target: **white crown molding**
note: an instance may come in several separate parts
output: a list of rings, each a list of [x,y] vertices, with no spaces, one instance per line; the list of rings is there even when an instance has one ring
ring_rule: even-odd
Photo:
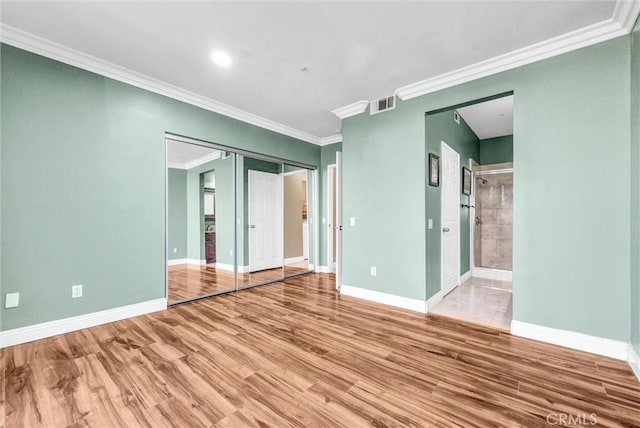
[[[342,142],[342,134],[338,133],[330,136],[321,138],[319,144],[320,146],[324,146],[336,143],[338,143]]]
[[[614,9],[612,19],[620,24],[621,27],[629,34],[633,29],[634,25],[640,14],[640,0],[617,0]]]
[[[70,332],[141,315],[164,310],[168,307],[165,297],[157,299],[115,308],[67,318],[42,323],[0,332],[0,348],[11,346]]]
[[[620,360],[628,361],[630,345],[626,342],[593,336],[571,331],[557,329],[513,320],[511,323],[511,334],[514,335],[582,351],[601,355]]]
[[[612,18],[600,22],[493,58],[399,88],[395,92],[403,101],[434,92],[491,75],[516,68],[555,56],[622,36],[630,33],[640,13],[640,0],[617,0],[614,9]],[[359,102],[331,111],[342,119],[362,113],[366,108],[366,101]]]
[[[189,162],[184,164],[186,168],[184,169],[189,169],[202,165],[206,163],[217,159],[221,157],[222,153],[221,151],[216,151],[214,152],[206,155]]]
[[[0,41],[6,44],[98,74],[140,88],[220,114],[232,118],[278,133],[317,145],[321,143],[321,138],[231,106],[219,102],[184,89],[106,61],[5,24],[0,24]]]
[[[616,21],[610,19],[553,38],[527,47],[523,48],[434,77],[399,88],[395,93],[404,101],[440,90],[512,69],[598,43],[629,33]]]
[[[422,300],[404,297],[376,291],[342,284],[340,288],[340,292],[342,295],[354,297],[379,303],[422,313],[425,313],[426,307],[426,302]]]
[[[179,169],[188,170],[206,163],[217,159],[221,157],[222,153],[221,151],[215,151],[186,163],[167,162],[167,168]]]
[[[366,100],[362,100],[333,110],[331,112],[341,119],[344,119],[356,115],[363,113],[366,109],[370,102]]]

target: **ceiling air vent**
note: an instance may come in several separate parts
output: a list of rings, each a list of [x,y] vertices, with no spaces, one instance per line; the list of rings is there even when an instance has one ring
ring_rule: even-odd
[[[370,114],[374,114],[393,109],[395,108],[395,96],[391,96],[372,101],[370,104]]]

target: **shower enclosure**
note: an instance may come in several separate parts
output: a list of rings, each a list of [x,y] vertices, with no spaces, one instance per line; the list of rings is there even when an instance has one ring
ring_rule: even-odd
[[[476,171],[475,176],[475,216],[474,239],[474,267],[512,271],[512,240],[513,206],[513,172],[509,170],[496,170],[494,171]]]

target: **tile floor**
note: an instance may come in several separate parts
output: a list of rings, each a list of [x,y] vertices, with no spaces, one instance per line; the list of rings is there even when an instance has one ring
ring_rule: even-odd
[[[431,313],[443,315],[492,326],[509,331],[512,318],[512,283],[508,281],[501,281],[478,278],[471,278],[445,296],[443,300],[431,310]]]

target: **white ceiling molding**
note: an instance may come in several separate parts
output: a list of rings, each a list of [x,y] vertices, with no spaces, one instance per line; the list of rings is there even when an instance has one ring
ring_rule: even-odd
[[[214,160],[220,158],[223,152],[216,150],[216,151],[186,163],[167,162],[167,168],[181,169],[188,170]]]
[[[342,134],[338,133],[331,136],[325,137],[320,139],[320,146],[323,146],[332,144],[342,142]]]
[[[231,106],[219,102],[195,93],[95,57],[5,24],[0,25],[0,42],[58,61],[125,83],[232,118],[269,130],[317,145],[321,144],[321,138]]]
[[[406,100],[515,68],[605,41],[628,34],[636,20],[640,11],[640,2],[636,0],[631,1],[623,0],[618,0],[615,7],[613,17],[609,19],[547,40],[524,48],[520,49],[465,67],[428,79],[399,88],[395,92],[402,100]]]
[[[349,117],[363,113],[366,109],[370,102],[366,100],[362,100],[348,105],[343,107],[332,110],[332,113],[339,117],[340,119],[344,119]]]
[[[620,24],[623,29],[628,33],[632,31],[634,25],[640,14],[640,0],[617,0],[614,9],[612,19]]]

